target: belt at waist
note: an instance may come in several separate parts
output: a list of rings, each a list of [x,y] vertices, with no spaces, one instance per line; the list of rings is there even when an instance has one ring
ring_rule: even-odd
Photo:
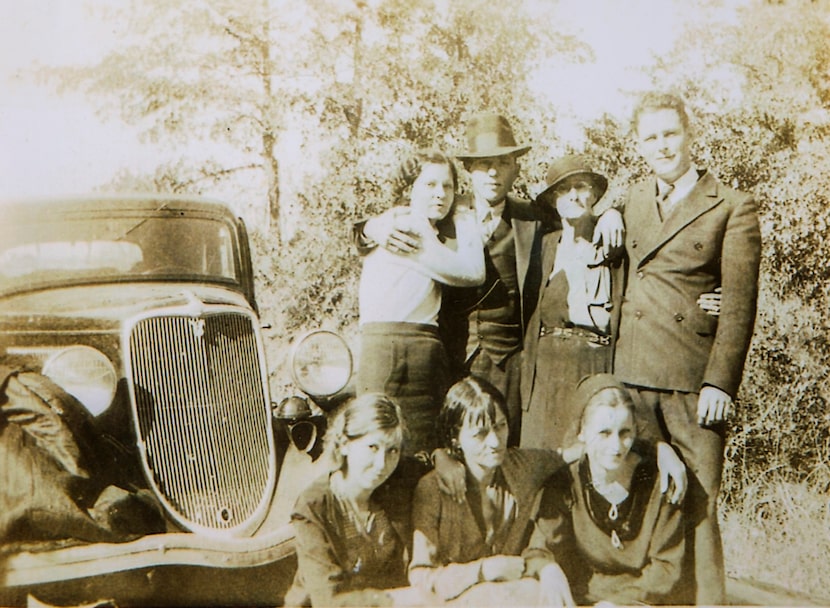
[[[552,336],[564,339],[576,338],[580,338],[592,343],[602,345],[610,345],[611,341],[610,336],[602,335],[596,333],[589,330],[577,327],[566,327],[568,328],[558,327],[548,328],[543,325],[540,328],[539,337]]]
[[[426,336],[439,338],[438,327],[433,325],[419,323],[399,322],[369,322],[360,326],[360,330],[361,334],[366,336],[387,335],[391,334],[409,336]]]

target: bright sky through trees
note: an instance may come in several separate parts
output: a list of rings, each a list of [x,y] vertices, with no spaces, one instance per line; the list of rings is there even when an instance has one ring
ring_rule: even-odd
[[[30,77],[32,67],[38,64],[51,66],[94,63],[118,42],[113,34],[114,28],[88,9],[116,6],[129,0],[89,0],[82,2],[63,0],[0,0],[0,137],[0,197],[85,192],[109,180],[115,172],[124,167],[151,170],[164,152],[139,143],[134,132],[114,120],[103,122],[94,114],[91,104],[76,93],[58,97],[51,89],[36,84]],[[542,94],[551,95],[559,110],[557,129],[563,139],[577,140],[579,120],[596,117],[600,112],[628,113],[619,91],[623,88],[635,88],[646,83],[636,68],[652,63],[652,56],[667,52],[685,22],[696,15],[695,2],[666,2],[659,0],[633,0],[623,3],[611,0],[523,0],[537,15],[542,28],[555,6],[575,35],[593,47],[597,60],[591,65],[545,65],[535,79]],[[732,0],[725,2],[724,18],[728,20],[732,8],[744,2]]]

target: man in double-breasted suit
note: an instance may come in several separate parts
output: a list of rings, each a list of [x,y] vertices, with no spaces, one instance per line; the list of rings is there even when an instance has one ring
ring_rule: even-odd
[[[732,412],[751,338],[755,319],[761,236],[753,197],[722,185],[713,175],[694,166],[689,149],[691,134],[684,102],[674,95],[646,94],[635,112],[633,128],[639,149],[655,176],[631,187],[624,204],[628,269],[615,361],[615,374],[628,385],[641,404],[654,409],[669,440],[685,460],[691,477],[686,503],[688,560],[685,580],[690,586],[679,590],[682,601],[703,604],[723,604],[725,599],[723,555],[716,510],[723,463],[724,423]],[[722,287],[720,317],[709,316],[696,304],[699,296]]]

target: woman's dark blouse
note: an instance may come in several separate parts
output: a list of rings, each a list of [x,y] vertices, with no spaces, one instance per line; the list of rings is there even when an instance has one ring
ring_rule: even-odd
[[[538,572],[547,562],[554,561],[562,567],[570,583],[574,599],[582,604],[605,600],[619,604],[650,603],[666,603],[679,576],[684,550],[683,524],[680,507],[668,503],[660,490],[656,460],[645,457],[635,469],[628,497],[619,505],[616,520],[609,516],[611,504],[593,488],[587,457],[553,474],[546,484],[532,538],[524,555],[530,572]]]
[[[389,600],[381,590],[408,585],[406,571],[411,540],[410,509],[412,492],[424,470],[421,464],[403,460],[389,480],[376,490],[370,502],[372,524],[366,533],[357,529],[343,504],[332,492],[329,474],[318,478],[298,498],[292,517],[299,568],[293,585],[284,602],[292,606],[385,605]]]

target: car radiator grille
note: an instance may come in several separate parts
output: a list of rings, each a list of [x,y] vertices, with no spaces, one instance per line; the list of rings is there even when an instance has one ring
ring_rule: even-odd
[[[250,527],[268,505],[275,475],[271,420],[265,393],[252,317],[239,314],[223,313],[198,317],[182,316],[153,317],[139,321],[131,332],[129,344],[135,411],[140,439],[144,446],[144,465],[154,489],[178,523],[192,530],[226,532]]]

